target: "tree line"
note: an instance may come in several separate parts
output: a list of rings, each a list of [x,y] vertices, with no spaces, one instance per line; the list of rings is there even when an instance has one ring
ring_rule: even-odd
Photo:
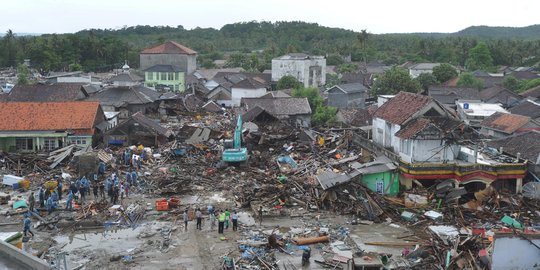
[[[296,21],[290,22],[257,22],[253,21],[225,25],[221,29],[203,28],[185,29],[181,26],[136,26],[119,29],[90,29],[71,34],[49,34],[38,36],[16,36],[10,29],[0,40],[0,67],[15,67],[25,59],[30,59],[34,67],[45,72],[81,68],[86,71],[105,71],[122,66],[125,59],[133,67],[138,67],[139,61],[138,54],[142,49],[159,44],[167,40],[175,40],[199,52],[199,65],[208,68],[213,67],[213,59],[228,59],[227,66],[241,67],[250,71],[260,71],[270,68],[271,58],[291,52],[301,52],[327,56],[330,64],[341,59],[350,57],[353,61],[379,61],[389,65],[407,62],[442,62],[465,67],[471,49],[481,43],[485,45],[489,51],[493,65],[528,66],[535,64],[540,60],[540,41],[537,36],[529,39],[481,38],[470,36],[430,34],[392,34],[374,35],[365,30],[361,32],[321,26],[317,24]]]

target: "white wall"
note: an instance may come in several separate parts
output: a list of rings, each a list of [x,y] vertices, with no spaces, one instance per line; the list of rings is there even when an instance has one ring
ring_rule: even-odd
[[[231,96],[233,106],[237,106],[236,107],[240,106],[241,98],[255,98],[260,97],[266,94],[267,92],[266,88],[251,89],[235,88],[233,87],[231,90],[232,94],[232,98]]]
[[[289,75],[295,77],[299,81],[304,84],[304,87],[315,87],[326,84],[326,59],[322,58],[318,58],[314,59],[306,59],[290,60],[272,59],[272,81],[277,81],[284,76]],[[316,74],[317,81],[311,86],[309,81],[310,73],[310,66],[317,66],[321,67],[320,74]]]
[[[445,146],[443,145],[441,140],[413,140],[412,147],[412,162],[435,162],[452,161],[456,159],[459,152],[459,146],[455,145]]]
[[[373,129],[372,128],[373,141],[384,147],[392,147],[395,152],[398,153],[400,149],[400,139],[394,135],[394,134],[400,130],[400,126],[390,123],[390,129],[387,128],[386,122],[382,119],[378,118],[374,118],[372,123]],[[384,139],[388,136],[390,136],[390,141],[389,143]]]

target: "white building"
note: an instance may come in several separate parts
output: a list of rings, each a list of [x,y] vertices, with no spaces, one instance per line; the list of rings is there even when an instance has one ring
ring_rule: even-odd
[[[425,73],[431,73],[433,72],[433,68],[440,65],[440,63],[419,63],[409,67],[409,73],[412,78],[415,78],[419,76],[420,74]]]
[[[487,103],[483,103],[477,100],[456,100],[457,111],[460,118],[468,125],[474,126],[478,126],[482,121],[493,114],[497,112],[508,113],[500,104]]]
[[[373,117],[373,125],[372,132],[374,142],[386,148],[390,148],[399,155],[401,159],[407,162],[412,163],[447,162],[456,159],[459,152],[459,146],[449,142],[448,138],[449,134],[461,124],[447,109],[430,97],[406,92],[401,92],[378,108]]]
[[[304,85],[304,87],[316,87],[324,85],[326,82],[326,59],[322,56],[312,56],[302,53],[292,53],[273,59],[272,62],[272,81],[276,82],[283,77],[288,75],[294,77]]]
[[[236,107],[240,106],[242,98],[255,98],[263,96],[267,93],[267,89],[264,81],[260,81],[256,78],[249,78],[249,77],[231,86],[231,95],[232,105]]]

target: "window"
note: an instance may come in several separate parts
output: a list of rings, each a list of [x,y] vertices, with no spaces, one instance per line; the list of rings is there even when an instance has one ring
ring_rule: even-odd
[[[412,140],[402,140],[401,143],[401,151],[403,154],[410,155],[411,141]]]
[[[163,80],[167,80],[167,73],[163,72],[164,73],[160,73],[160,77],[162,77],[159,79]]]
[[[44,150],[49,151],[51,151],[56,148],[56,139],[52,138],[45,138],[44,141]]]
[[[168,75],[168,79],[171,80],[176,80],[175,75],[175,73],[169,73]]]
[[[154,80],[154,76],[153,72],[149,72],[145,73],[147,74],[147,80]]]
[[[33,150],[33,139],[31,138],[16,138],[15,142],[16,144],[16,150]]]
[[[70,137],[70,140],[72,144],[81,145],[86,145],[87,143],[87,138],[85,137]]]

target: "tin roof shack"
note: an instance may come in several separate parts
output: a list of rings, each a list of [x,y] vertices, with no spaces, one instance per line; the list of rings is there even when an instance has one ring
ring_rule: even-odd
[[[0,149],[11,152],[18,151],[27,152],[42,151],[40,150],[50,151],[63,147],[69,144],[75,144],[78,146],[87,146],[97,144],[100,138],[101,131],[97,128],[99,124],[106,121],[104,114],[98,102],[14,102],[0,103]]]
[[[105,141],[106,145],[121,145],[125,146],[142,144],[145,146],[152,146],[156,147],[169,141],[169,139],[173,134],[173,132],[162,126],[157,122],[145,116],[141,112],[137,112],[128,119],[105,133]]]

